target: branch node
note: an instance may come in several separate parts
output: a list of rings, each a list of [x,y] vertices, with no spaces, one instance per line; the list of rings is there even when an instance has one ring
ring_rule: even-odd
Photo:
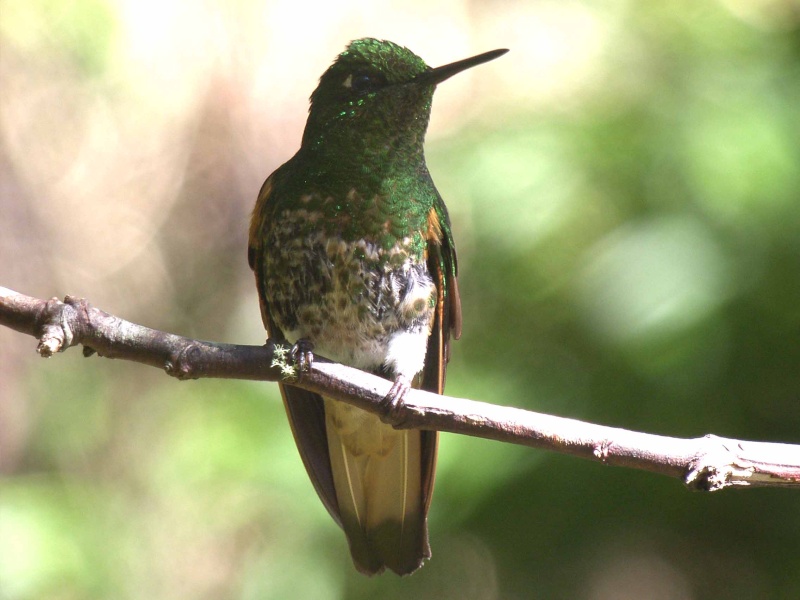
[[[733,485],[747,486],[751,484],[750,480],[756,472],[754,465],[750,462],[741,458],[736,452],[727,446],[724,439],[714,435],[706,435],[703,439],[704,445],[708,447],[706,451],[698,454],[690,463],[684,481],[690,489],[701,491],[717,491]]]
[[[201,376],[195,372],[193,355],[202,350],[196,343],[190,343],[185,345],[176,352],[165,362],[164,367],[167,374],[180,380],[186,380],[197,379]]]
[[[47,358],[58,352],[62,352],[73,344],[74,336],[71,324],[77,315],[75,310],[72,306],[63,303],[54,297],[47,301],[41,316],[39,343],[36,350],[42,357]]]
[[[593,450],[593,455],[599,460],[604,463],[607,463],[609,456],[612,443],[609,440],[605,439],[594,445]]]

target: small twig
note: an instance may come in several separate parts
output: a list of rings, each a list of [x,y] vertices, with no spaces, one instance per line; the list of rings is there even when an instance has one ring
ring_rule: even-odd
[[[67,296],[63,303],[55,299],[44,301],[0,287],[0,324],[39,339],[38,352],[45,357],[82,343],[85,354],[129,360],[164,369],[170,375],[180,379],[229,378],[269,381],[289,381],[294,385],[348,403],[381,416],[397,428],[434,429],[566,453],[610,465],[637,468],[679,478],[692,489],[712,491],[731,486],[800,486],[800,446],[776,443],[742,441],[710,435],[692,439],[671,438],[582,422],[513,408],[410,390],[400,410],[390,414],[384,401],[392,382],[316,356],[311,370],[296,381],[287,369],[282,347],[269,341],[265,346],[246,346],[199,341],[140,326],[91,307],[87,301]]]

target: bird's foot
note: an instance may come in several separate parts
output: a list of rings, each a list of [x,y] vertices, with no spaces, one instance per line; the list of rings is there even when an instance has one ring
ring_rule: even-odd
[[[401,412],[404,405],[404,399],[411,386],[411,382],[409,378],[401,375],[396,378],[388,393],[382,401],[382,405],[385,411],[382,420],[387,423],[396,426],[402,423]]]
[[[290,351],[290,356],[297,366],[298,374],[301,375],[310,371],[313,363],[313,352],[314,344],[309,339],[301,338],[293,345]]]

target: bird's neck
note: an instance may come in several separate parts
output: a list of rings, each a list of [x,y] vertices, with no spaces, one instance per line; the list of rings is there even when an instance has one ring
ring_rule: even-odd
[[[301,152],[308,163],[318,168],[327,168],[340,172],[350,172],[358,178],[359,173],[375,176],[391,176],[398,172],[424,165],[424,132],[406,131],[380,135],[349,130],[325,132],[314,135],[304,136]]]

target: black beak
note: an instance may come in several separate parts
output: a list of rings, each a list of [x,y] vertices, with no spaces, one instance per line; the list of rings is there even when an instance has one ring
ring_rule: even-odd
[[[508,49],[498,49],[432,69],[415,77],[413,82],[431,85],[435,85],[467,69],[495,59],[508,52]]]

